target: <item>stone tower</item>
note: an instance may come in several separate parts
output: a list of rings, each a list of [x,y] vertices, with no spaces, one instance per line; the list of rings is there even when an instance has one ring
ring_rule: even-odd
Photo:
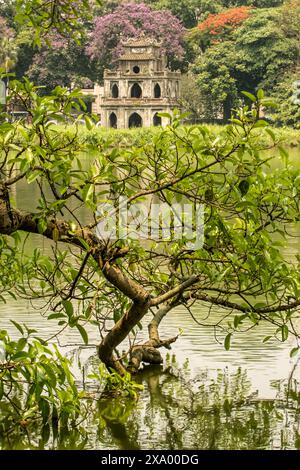
[[[94,112],[101,115],[101,126],[110,128],[148,127],[167,124],[169,119],[159,117],[157,113],[164,112],[171,113],[175,108],[179,108],[180,88],[181,73],[177,71],[172,71],[167,68],[166,56],[162,51],[161,44],[149,38],[130,39],[122,43],[124,53],[118,60],[116,66],[113,70],[106,69],[104,73],[104,87],[95,87],[96,100],[93,107]]]

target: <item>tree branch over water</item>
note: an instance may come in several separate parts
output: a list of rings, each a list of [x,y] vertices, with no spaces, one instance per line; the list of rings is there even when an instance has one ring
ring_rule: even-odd
[[[127,368],[135,372],[142,362],[162,363],[162,356],[158,350],[162,347],[170,348],[177,336],[169,338],[167,323],[162,321],[179,306],[187,307],[191,312],[196,301],[209,306],[223,307],[227,323],[216,325],[231,334],[244,328],[258,327],[261,321],[267,321],[274,326],[274,335],[286,339],[289,334],[299,337],[293,321],[299,309],[300,276],[298,256],[291,261],[285,259],[284,246],[287,241],[287,233],[299,219],[299,171],[287,162],[286,151],[280,150],[283,160],[275,153],[276,169],[270,168],[270,158],[259,152],[277,145],[276,137],[264,121],[257,121],[253,112],[246,108],[217,136],[204,126],[183,127],[178,114],[173,116],[171,125],[156,135],[151,142],[142,139],[138,146],[115,146],[103,137],[91,146],[83,136],[78,122],[84,116],[72,117],[74,125],[71,129],[57,128],[50,123],[59,115],[71,119],[71,112],[80,98],[80,93],[57,88],[51,97],[41,97],[32,83],[12,81],[10,100],[20,100],[30,116],[30,122],[1,122],[0,147],[2,161],[0,167],[0,231],[4,249],[18,260],[20,269],[15,271],[9,287],[24,298],[45,300],[45,313],[53,322],[56,318],[61,328],[77,328],[87,344],[86,325],[90,323],[98,328],[100,336],[98,355],[105,364],[123,374]],[[199,204],[204,204],[203,245],[191,248],[185,231],[176,239],[178,205],[183,202],[194,209]],[[29,253],[17,238],[24,233],[39,235],[50,241],[52,254],[47,255],[36,249]],[[151,208],[156,202],[171,210],[177,203],[177,211],[169,216],[156,215],[156,232],[150,231]],[[154,315],[148,326],[149,340],[142,344],[132,342],[143,319],[150,311]],[[124,238],[118,225],[113,234],[105,231],[105,224],[120,223],[120,210],[127,210],[129,217]],[[15,206],[13,194],[20,196],[24,190],[34,193],[30,207],[22,210]],[[118,352],[121,343],[130,337],[128,362]],[[132,236],[144,224],[147,237]],[[136,203],[143,204],[144,221],[138,215]],[[96,211],[104,203],[110,202],[110,211]],[[160,329],[166,329],[166,339],[160,337]],[[260,97],[256,105],[259,109],[264,99]],[[195,220],[189,222],[189,231],[195,226]],[[162,238],[167,227],[169,239]],[[9,269],[6,262],[2,272]]]

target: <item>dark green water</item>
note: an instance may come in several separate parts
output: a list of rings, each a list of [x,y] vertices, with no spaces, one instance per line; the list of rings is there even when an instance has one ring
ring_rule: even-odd
[[[164,367],[148,367],[136,378],[145,386],[137,401],[127,399],[111,398],[94,402],[86,421],[75,429],[66,430],[58,435],[41,436],[39,432],[32,429],[29,436],[18,430],[5,445],[11,448],[58,448],[183,449],[279,449],[300,447],[299,432],[299,402],[286,399],[286,386],[295,389],[300,381],[300,369],[297,365],[298,357],[290,359],[289,352],[294,345],[292,337],[285,343],[274,341],[262,343],[263,338],[273,331],[268,324],[262,325],[257,329],[234,335],[232,347],[228,352],[224,350],[222,334],[216,338],[212,326],[224,313],[221,308],[215,308],[208,314],[207,307],[203,304],[194,309],[193,313],[198,322],[207,326],[199,326],[184,308],[178,308],[165,320],[168,336],[176,335],[180,327],[184,331],[173,347],[171,357],[166,357]],[[57,330],[56,325],[41,316],[39,305],[34,307],[25,301],[9,300],[6,305],[0,304],[0,327],[10,330],[12,336],[16,334],[10,323],[12,319],[37,329],[41,337],[47,338]],[[66,330],[60,340],[62,349],[67,355],[76,352],[77,360],[74,367],[78,382],[82,384],[82,368],[97,361],[95,346],[78,350],[79,337],[74,330]],[[37,195],[33,187],[29,192],[26,186],[19,185],[15,193],[17,204],[20,208],[29,206]],[[292,259],[300,249],[299,238],[292,237],[285,255]],[[51,246],[39,236],[32,236],[30,241],[31,247],[41,247],[47,252]],[[98,330],[89,329],[90,344],[96,345],[99,341]],[[87,380],[84,385],[92,393],[96,393],[95,385]],[[144,339],[142,331],[139,339]],[[294,150],[296,159],[299,153]]]

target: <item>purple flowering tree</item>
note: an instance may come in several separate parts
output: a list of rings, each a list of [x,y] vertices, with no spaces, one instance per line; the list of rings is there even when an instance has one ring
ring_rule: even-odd
[[[5,19],[4,18],[0,16],[0,33],[1,37],[10,33],[10,31],[8,27]]]
[[[164,50],[171,65],[178,66],[184,55],[183,40],[185,29],[180,20],[173,15],[170,11],[164,10],[154,10],[146,4],[127,3],[121,5],[113,12],[100,17],[95,18],[94,25],[87,50],[88,55],[100,65],[105,67],[118,58],[122,52],[121,40],[134,37],[138,37],[142,34],[156,39],[162,41]]]
[[[14,38],[14,32],[7,24],[6,19],[0,16],[0,67],[3,67],[6,71],[10,71],[15,64],[17,56],[17,49],[16,44]]]

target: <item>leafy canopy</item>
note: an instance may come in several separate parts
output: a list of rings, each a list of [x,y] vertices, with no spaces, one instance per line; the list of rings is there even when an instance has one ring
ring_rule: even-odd
[[[162,42],[164,51],[171,61],[180,60],[183,56],[183,40],[184,28],[180,21],[168,10],[162,11],[153,10],[148,6],[142,3],[123,3],[111,13],[95,19],[89,45],[87,50],[91,58],[98,61],[107,67],[112,61],[119,57],[122,51],[121,39],[141,36],[143,34],[158,40]]]

